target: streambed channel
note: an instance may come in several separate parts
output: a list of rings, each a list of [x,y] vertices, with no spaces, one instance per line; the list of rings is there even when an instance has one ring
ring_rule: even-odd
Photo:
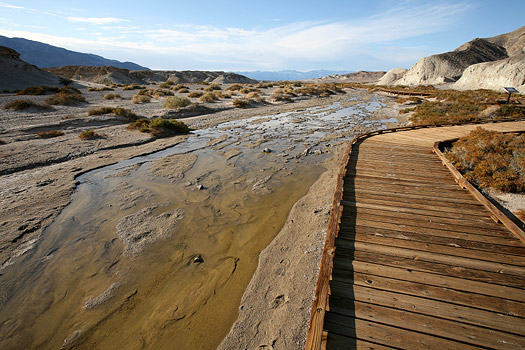
[[[293,204],[305,194],[323,171],[322,162],[332,155],[334,149],[358,133],[391,126],[395,119],[382,119],[373,113],[385,106],[378,96],[366,95],[303,110],[226,122],[211,128],[194,131],[186,141],[171,148],[146,156],[131,159],[87,173],[78,178],[79,184],[71,202],[45,231],[37,247],[19,258],[16,263],[5,268],[0,276],[0,349],[143,349],[214,349],[224,337],[237,317],[240,299],[256,268],[259,254],[272,240],[282,227]]]

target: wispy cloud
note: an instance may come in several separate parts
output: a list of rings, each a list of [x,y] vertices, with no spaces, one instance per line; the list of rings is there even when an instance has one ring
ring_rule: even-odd
[[[221,66],[225,69],[238,69],[242,68],[261,69],[279,69],[293,66],[299,69],[322,65],[327,66],[334,62],[342,62],[343,58],[347,60],[360,56],[372,57],[376,61],[401,61],[410,57],[417,57],[425,48],[407,48],[404,55],[394,55],[389,48],[400,47],[399,41],[445,30],[451,24],[458,22],[461,18],[472,6],[467,2],[418,5],[418,2],[404,2],[395,7],[373,16],[356,21],[316,21],[282,24],[276,21],[273,28],[262,30],[238,28],[222,28],[198,25],[175,25],[163,28],[152,28],[111,24],[126,22],[126,19],[111,17],[65,17],[70,22],[101,25],[97,29],[107,30],[107,35],[91,35],[82,39],[25,32],[15,35],[41,41],[75,50],[90,51],[101,54],[111,52],[121,56],[126,52],[132,52],[143,57],[148,57],[157,61],[199,63],[202,68]],[[200,68],[193,65],[186,68]]]
[[[128,22],[129,20],[119,18],[111,17],[66,17],[67,21],[74,22],[85,23],[101,25],[115,23]]]
[[[24,7],[13,5],[2,2],[0,2],[0,7],[15,9],[24,9]]]

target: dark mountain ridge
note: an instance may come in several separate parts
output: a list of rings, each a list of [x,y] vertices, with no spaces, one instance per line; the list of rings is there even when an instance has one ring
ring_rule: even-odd
[[[0,45],[8,47],[17,51],[20,55],[20,59],[41,68],[59,67],[69,65],[96,66],[111,66],[119,68],[134,70],[149,70],[149,68],[141,66],[132,62],[121,62],[117,60],[107,59],[99,55],[77,52],[43,43],[22,38],[9,38],[4,36],[0,36]]]

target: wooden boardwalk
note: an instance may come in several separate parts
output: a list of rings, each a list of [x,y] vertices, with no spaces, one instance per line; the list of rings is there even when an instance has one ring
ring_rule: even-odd
[[[338,184],[311,317],[306,349],[388,349],[468,349],[472,348],[525,349],[525,245],[504,226],[490,218],[490,212],[467,191],[459,187],[449,171],[432,151],[433,142],[461,137],[478,125],[467,125],[413,130],[377,135],[358,140],[352,145]],[[502,131],[525,130],[525,121],[493,124],[483,124],[484,128]]]

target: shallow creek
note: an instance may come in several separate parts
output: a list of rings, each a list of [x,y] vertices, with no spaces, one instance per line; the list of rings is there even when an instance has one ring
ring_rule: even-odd
[[[315,107],[300,111],[227,122],[212,128],[195,131],[186,142],[149,156],[135,158],[90,172],[78,178],[79,184],[70,204],[46,230],[39,245],[3,271],[0,277],[0,349],[49,349],[66,348],[91,349],[140,348],[163,349],[215,349],[236,319],[240,299],[257,265],[258,255],[278,233],[294,203],[305,194],[324,169],[319,164],[328,157],[334,145],[365,129],[378,129],[396,120],[375,120],[369,113],[384,106],[376,97],[367,94],[327,106]]]

